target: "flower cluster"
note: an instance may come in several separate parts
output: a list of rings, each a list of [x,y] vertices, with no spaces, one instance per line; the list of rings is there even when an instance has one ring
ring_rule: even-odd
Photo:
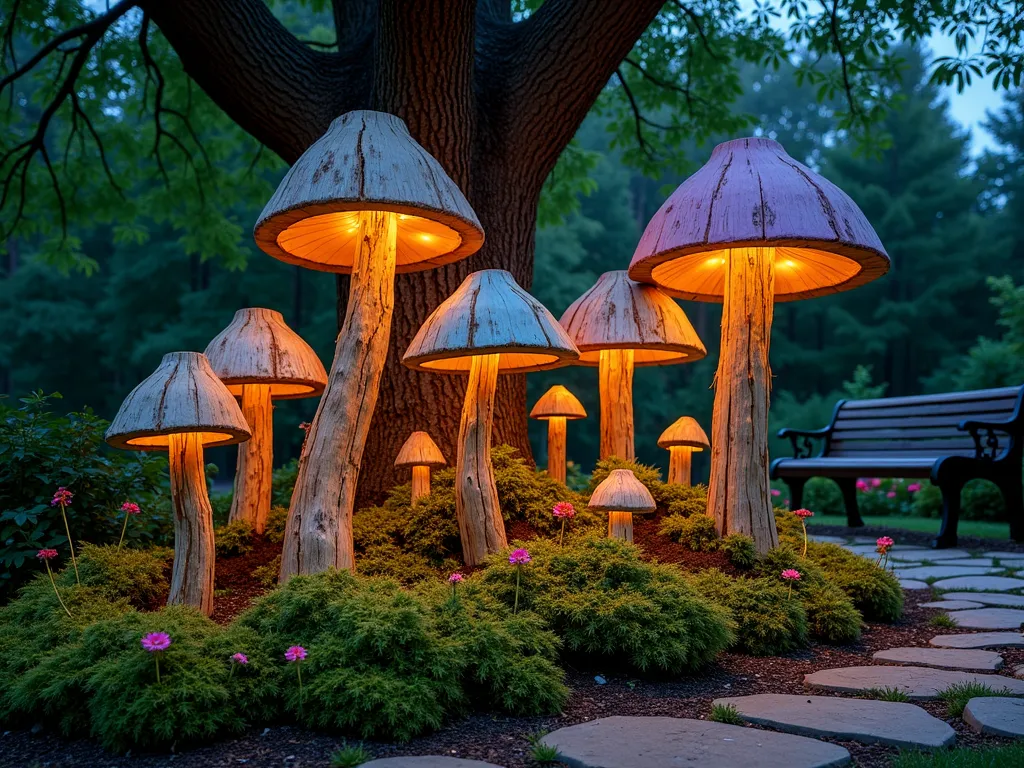
[[[464,579],[464,575],[458,572],[456,572],[451,574],[448,578],[449,583],[453,584],[461,583]]]
[[[140,509],[139,505],[133,502],[126,501],[121,505],[120,509],[127,514],[134,515],[140,514]]]
[[[249,661],[247,656],[243,653],[239,652],[234,654],[230,658],[230,660],[235,663],[242,666],[247,665]]]
[[[786,569],[781,572],[782,579],[789,581],[797,581],[801,579],[801,575],[800,572],[794,569]]]
[[[576,513],[574,506],[568,502],[557,502],[552,509],[552,514],[557,518],[573,519]]]
[[[886,554],[890,548],[895,544],[894,540],[890,537],[884,536],[876,539],[876,551],[880,554]]]
[[[42,549],[38,551],[36,556],[38,559],[46,561],[57,557],[57,550],[53,549]]]
[[[793,511],[793,514],[802,519],[810,518],[814,516],[813,512],[807,509],[802,508]]]
[[[527,564],[532,561],[529,552],[525,549],[520,548],[513,551],[509,557],[509,563],[513,565],[520,565]]]
[[[54,494],[51,501],[51,506],[70,506],[72,502],[73,497],[72,493],[63,486],[58,488],[58,489]]]
[[[296,645],[288,648],[284,655],[286,660],[290,662],[296,662],[304,660],[307,656],[307,652],[304,647]]]

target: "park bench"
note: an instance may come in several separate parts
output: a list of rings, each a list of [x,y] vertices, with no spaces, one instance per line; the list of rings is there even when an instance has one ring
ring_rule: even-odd
[[[830,425],[816,431],[782,428],[777,436],[790,439],[795,456],[772,461],[769,477],[784,480],[790,488],[792,508],[800,508],[804,484],[812,477],[832,478],[841,489],[850,527],[864,525],[858,510],[856,480],[862,477],[900,477],[927,478],[942,490],[942,525],[932,547],[944,548],[956,546],[961,490],[966,482],[978,478],[990,480],[1000,488],[1006,504],[1011,538],[1024,541],[1024,493],[1022,489],[1023,386],[942,394],[860,400],[841,400],[836,404]],[[821,449],[814,454],[815,442],[821,440]]]

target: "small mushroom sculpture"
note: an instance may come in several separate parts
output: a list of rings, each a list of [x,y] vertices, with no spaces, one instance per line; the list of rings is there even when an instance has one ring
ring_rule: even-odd
[[[191,605],[209,616],[213,610],[215,556],[212,509],[208,495],[203,454],[206,447],[234,444],[250,439],[250,430],[233,396],[215,374],[205,356],[195,352],[173,352],[165,355],[157,369],[127,396],[106,432],[105,439],[112,446],[126,450],[169,451],[172,506],[174,510],[174,559],[168,604]]]
[[[411,499],[413,503],[422,497],[430,494],[431,469],[446,466],[446,461],[440,450],[432,439],[426,432],[417,431],[412,433],[401,448],[395,462],[395,467],[410,467],[412,475]]]
[[[631,461],[635,459],[632,389],[634,367],[692,362],[706,357],[706,350],[682,309],[672,298],[658,289],[630,280],[624,270],[603,273],[595,285],[574,302],[561,317],[560,322],[580,350],[579,365],[599,367],[600,423],[600,458],[605,459],[614,456]]]
[[[633,529],[632,518],[633,514],[643,514],[656,512],[656,504],[650,492],[636,477],[632,471],[625,469],[615,469],[595,489],[588,504],[588,508],[595,511],[605,511],[609,514],[608,538],[633,542]]]
[[[576,397],[563,385],[554,385],[536,403],[530,413],[530,418],[548,421],[547,454],[547,473],[553,478],[564,484],[566,480],[566,421],[570,419],[584,419],[587,415],[585,409]]]
[[[471,273],[453,294],[435,309],[418,331],[402,359],[404,364],[419,371],[469,375],[460,424],[456,472],[456,508],[465,564],[476,566],[489,554],[506,547],[506,536],[491,465],[491,434],[497,375],[550,369],[574,362],[580,353],[549,311],[517,284],[509,271],[489,269]]]
[[[322,363],[310,346],[286,324],[280,312],[261,308],[246,308],[237,311],[229,325],[208,344],[205,353],[214,371],[241,403],[242,412],[252,431],[252,438],[239,446],[233,498],[228,521],[249,521],[258,535],[264,532],[271,505],[273,458],[273,400],[318,397],[326,387],[327,375]]]
[[[658,439],[658,446],[669,450],[670,456],[668,483],[691,486],[691,461],[693,452],[702,451],[710,447],[707,436],[696,420],[691,417],[685,416],[680,418],[666,429]]]
[[[291,503],[282,554],[281,581],[297,573],[316,573],[332,567],[351,569],[354,565],[352,518],[359,471],[387,353],[395,299],[395,274],[433,268],[465,258],[480,249],[484,237],[481,224],[463,194],[434,158],[412,138],[404,121],[388,113],[362,110],[343,114],[292,166],[260,216],[253,236],[261,249],[279,260],[317,270],[352,274],[345,318],[338,338],[328,383],[304,445]]]

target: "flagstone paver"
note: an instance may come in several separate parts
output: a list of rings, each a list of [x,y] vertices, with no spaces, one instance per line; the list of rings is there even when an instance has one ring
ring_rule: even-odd
[[[1024,695],[1024,681],[1013,678],[988,674],[910,666],[859,666],[822,670],[804,676],[805,685],[813,689],[853,693],[859,693],[873,689],[899,688],[911,699],[934,699],[942,691],[957,683],[976,682],[987,685],[995,690],[1008,689],[1013,694]]]
[[[397,757],[383,758],[360,764],[362,768],[502,768],[492,763],[442,756],[399,756]]]
[[[955,610],[960,610],[983,607],[982,603],[959,599],[957,600],[940,600],[921,604],[920,607],[936,609]]]
[[[928,549],[898,550],[894,548],[890,552],[890,559],[902,561],[926,561],[935,562],[947,560],[960,560],[972,557],[967,551],[958,549],[932,550]]]
[[[806,737],[700,720],[665,717],[635,717],[611,716],[557,730],[541,738],[543,743],[559,750],[561,762],[576,768],[681,768],[686,765],[704,768],[731,768],[755,764],[760,768],[826,768],[848,764],[850,757],[848,750],[838,746]]]
[[[949,566],[963,566],[986,567],[995,567],[995,562],[992,558],[980,557],[971,557],[973,558],[946,560],[942,560],[940,565]],[[1000,567],[1005,568],[1005,566]]]
[[[965,576],[939,580],[932,585],[939,589],[956,590],[979,590],[1004,592],[1024,588],[1024,580],[1016,578],[995,576]]]
[[[837,697],[773,694],[761,694],[748,696],[717,699],[714,704],[733,705],[745,720],[792,733],[815,737],[825,737],[914,748],[947,746],[955,741],[955,732],[948,724],[930,715],[923,709],[913,704]]]
[[[939,647],[969,649],[998,648],[1024,648],[1024,635],[1019,632],[979,632],[977,633],[949,634],[936,636],[929,641],[931,645]]]
[[[926,582],[914,579],[904,578],[900,578],[899,582],[902,587],[907,590],[915,590],[928,589],[930,585]]]
[[[1003,660],[1000,654],[991,651],[972,649],[952,649],[921,647],[903,647],[879,651],[873,654],[874,659],[902,665],[915,665],[945,669],[957,669],[969,671],[995,672],[1003,666]]]
[[[817,535],[809,534],[809,540],[821,543],[845,544],[846,540],[844,537],[827,535]]]
[[[994,568],[938,565],[909,568],[897,567],[893,570],[897,577],[921,580],[932,579],[942,579],[961,576],[966,577],[987,575],[1001,573],[1002,569]]]
[[[1014,560],[1006,559],[1000,559],[999,564],[1003,567],[1008,568],[1012,568],[1017,569],[1024,568],[1024,559],[1018,559]]]
[[[967,601],[990,605],[1016,607],[1024,607],[1024,596],[1015,594],[1002,593],[968,592],[947,592],[942,595],[942,600],[953,601]]]
[[[1004,697],[976,697],[969,701],[963,712],[963,719],[975,732],[991,734],[1013,738],[1024,738],[1024,700]]]
[[[956,622],[958,626],[967,628],[996,630],[1003,629],[1019,629],[1024,622],[1024,610],[1001,607],[985,607],[981,608],[955,611],[946,614]]]
[[[994,558],[1002,560],[1003,559],[1024,559],[1024,552],[993,551],[981,552],[981,556]]]

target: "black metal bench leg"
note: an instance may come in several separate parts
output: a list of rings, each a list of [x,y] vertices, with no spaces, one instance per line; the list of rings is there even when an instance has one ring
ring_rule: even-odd
[[[841,478],[835,480],[841,491],[847,516],[849,527],[863,527],[865,524],[859,512],[857,499],[856,480],[852,478]]]
[[[1010,530],[1010,538],[1019,542],[1024,540],[1024,489],[1020,476],[1011,476],[998,484],[1004,499]]]
[[[802,508],[802,500],[804,487],[808,478],[793,478],[784,480],[790,491],[791,509],[798,509]]]
[[[961,505],[961,493],[964,482],[960,478],[939,486],[942,493],[942,521],[939,535],[932,543],[932,548],[939,549],[955,547],[957,543],[957,530]]]

